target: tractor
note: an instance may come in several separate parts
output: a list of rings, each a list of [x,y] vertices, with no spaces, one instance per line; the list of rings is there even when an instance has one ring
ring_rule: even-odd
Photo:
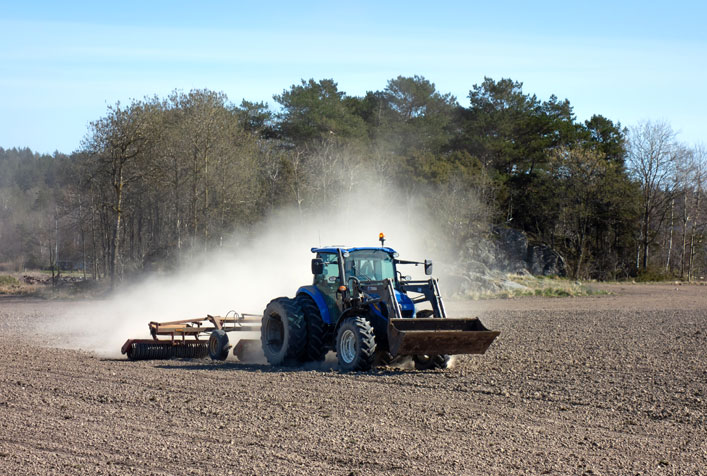
[[[367,370],[379,363],[388,363],[403,356],[412,356],[416,368],[421,370],[448,368],[451,354],[483,354],[499,333],[485,328],[478,318],[448,319],[436,279],[413,280],[398,269],[403,265],[424,266],[425,275],[431,276],[434,264],[428,259],[422,262],[402,260],[394,249],[385,246],[385,236],[380,233],[380,247],[357,247],[329,246],[310,249],[315,255],[310,264],[314,283],[298,288],[295,298],[281,297],[271,300],[263,312],[261,331],[262,350],[269,363],[277,366],[322,361],[329,351],[336,351],[339,368],[344,371]]]

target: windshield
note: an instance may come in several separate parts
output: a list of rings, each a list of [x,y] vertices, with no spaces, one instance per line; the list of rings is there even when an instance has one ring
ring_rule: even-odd
[[[345,260],[345,268],[347,277],[355,276],[362,281],[381,281],[389,278],[395,280],[395,269],[392,256],[387,252],[380,250],[357,250],[351,252]]]

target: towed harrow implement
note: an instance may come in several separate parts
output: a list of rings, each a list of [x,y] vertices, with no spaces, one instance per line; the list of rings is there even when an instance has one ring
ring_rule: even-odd
[[[131,360],[154,360],[176,358],[202,358],[209,356],[216,360],[224,360],[232,347],[229,342],[228,333],[235,332],[243,333],[235,346],[233,353],[241,359],[245,351],[256,343],[255,339],[248,339],[250,332],[260,334],[261,316],[252,314],[240,314],[231,310],[225,317],[208,315],[202,318],[163,322],[157,322],[153,321],[148,324],[152,339],[128,339],[121,348],[121,353],[126,355]]]

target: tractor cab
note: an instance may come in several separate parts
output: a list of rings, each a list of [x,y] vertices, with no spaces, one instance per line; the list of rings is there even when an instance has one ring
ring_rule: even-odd
[[[396,260],[397,252],[391,248],[381,247],[361,247],[353,248],[333,247],[314,248],[310,250],[317,255],[312,261],[313,286],[326,304],[329,324],[333,324],[342,312],[343,296],[352,293],[354,287],[362,283],[381,282],[389,279],[397,284]]]

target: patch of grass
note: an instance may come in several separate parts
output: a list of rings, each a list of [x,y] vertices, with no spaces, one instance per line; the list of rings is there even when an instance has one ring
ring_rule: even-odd
[[[62,274],[55,286],[52,286],[51,279],[44,278],[45,273],[37,271],[29,271],[31,272],[8,274],[0,274],[0,295],[23,297],[33,297],[43,299],[59,299],[63,300],[91,298],[105,294],[108,283],[98,282],[90,280],[80,280],[80,276],[69,276]]]
[[[578,295],[583,295],[587,294],[583,288],[573,293],[565,289],[557,288],[549,288],[545,290],[545,295],[549,297],[566,297]]]
[[[15,277],[8,275],[0,275],[0,286],[6,286],[19,285],[20,283]]]
[[[0,294],[21,294],[22,289],[23,287],[19,280],[13,276],[9,275],[0,275]]]
[[[641,270],[637,276],[636,281],[644,283],[647,282],[658,282],[671,281],[676,278],[670,273],[661,268],[650,267],[646,270]]]
[[[507,275],[506,279],[522,286],[517,289],[505,289],[495,292],[480,293],[472,296],[475,299],[507,299],[517,297],[558,297],[556,298],[608,294],[607,291],[597,289],[589,285],[566,278],[562,278],[551,276]]]

